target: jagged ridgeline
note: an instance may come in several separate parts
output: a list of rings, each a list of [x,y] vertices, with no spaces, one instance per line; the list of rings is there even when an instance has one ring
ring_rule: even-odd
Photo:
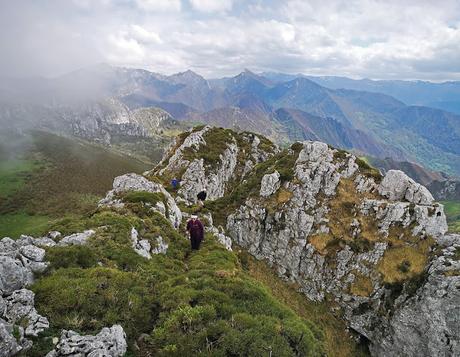
[[[179,137],[156,169],[148,174],[166,182],[174,176],[183,180],[176,199],[184,211],[193,211],[197,193],[206,188],[210,200],[201,213],[207,213],[215,228],[258,259],[266,261],[286,280],[297,284],[300,291],[313,301],[326,301],[343,316],[349,326],[370,342],[370,352],[375,355],[455,355],[459,350],[460,326],[459,236],[446,234],[447,227],[442,205],[435,202],[430,192],[400,171],[391,170],[383,177],[363,161],[348,153],[319,142],[297,143],[282,151],[263,137],[249,133],[237,134],[229,130],[200,127]]]
[[[399,171],[389,171],[385,176],[352,155],[319,142],[302,142],[282,150],[261,135],[205,126],[195,128],[176,138],[157,167],[143,175],[128,174],[115,178],[112,189],[100,203],[97,210],[78,219],[68,219],[55,223],[47,237],[0,240],[0,335],[5,342],[0,347],[0,355],[54,356],[75,355],[191,356],[198,355],[227,356],[354,356],[363,353],[346,331],[346,326],[368,344],[372,355],[454,356],[459,351],[460,321],[460,237],[446,234],[447,227],[442,205],[435,203],[429,191]],[[206,237],[201,251],[191,253],[184,229],[186,220],[191,213],[198,213],[206,226]],[[204,207],[196,204],[196,194],[205,189],[209,195]],[[173,176],[182,180],[177,192],[169,186]],[[265,263],[285,282],[271,274]]]

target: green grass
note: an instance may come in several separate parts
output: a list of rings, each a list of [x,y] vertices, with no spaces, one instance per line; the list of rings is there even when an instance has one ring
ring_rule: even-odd
[[[6,214],[0,215],[0,237],[4,237],[17,238],[22,234],[31,235],[39,235],[45,233],[48,227],[50,222],[50,218],[46,216],[36,215],[31,216],[23,212],[17,212],[19,213]]]
[[[0,167],[4,165],[9,168],[0,178],[0,187],[4,186],[3,190],[7,190],[12,194],[0,201],[0,215],[25,212],[31,215],[41,215],[56,218],[62,217],[68,214],[78,214],[91,212],[96,206],[99,199],[111,188],[114,177],[129,172],[141,173],[152,166],[137,160],[111,151],[105,148],[80,140],[62,137],[53,134],[42,132],[33,132],[28,149],[23,155],[34,158],[39,157],[38,163],[33,163],[29,160],[16,162],[16,164],[8,163],[9,158],[1,161]],[[6,177],[5,182],[12,182],[16,191],[11,191],[12,183],[2,185],[2,176]],[[24,176],[25,169],[35,169]]]
[[[93,228],[98,230],[85,247],[59,247],[47,248],[47,256],[51,264],[45,275],[31,287],[36,295],[36,306],[40,314],[47,315],[54,329],[68,328],[84,333],[95,333],[105,326],[120,322],[128,335],[129,355],[143,356],[156,355],[160,356],[209,355],[219,356],[238,355],[264,355],[271,351],[276,356],[319,356],[324,354],[324,332],[306,317],[299,317],[291,308],[274,296],[266,286],[246,273],[237,254],[226,250],[211,237],[207,235],[200,252],[190,252],[189,243],[183,237],[184,233],[175,231],[167,220],[157,213],[141,211],[140,216],[130,209],[120,212],[105,210],[79,219],[80,228]],[[150,261],[139,256],[132,250],[129,235],[131,227],[136,227],[143,238],[150,239],[161,235],[170,245],[167,255],[154,255]],[[36,340],[37,350],[28,351],[30,356],[42,356],[46,338],[44,333],[42,339]],[[138,338],[142,333],[148,336],[139,343]],[[136,202],[130,207],[141,206],[143,202]],[[139,346],[139,350],[133,347],[135,342]]]
[[[441,201],[441,202],[444,206],[444,210],[447,217],[447,220],[450,233],[451,232],[457,233],[460,232],[460,202],[458,201]]]
[[[10,159],[0,161],[0,197],[5,197],[17,191],[23,187],[31,173],[40,168],[40,162],[36,161],[37,160],[26,159],[8,158]]]

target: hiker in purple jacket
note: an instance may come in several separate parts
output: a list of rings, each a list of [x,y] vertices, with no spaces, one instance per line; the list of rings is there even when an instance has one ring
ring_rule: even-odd
[[[192,250],[198,250],[202,241],[204,237],[204,229],[203,225],[196,215],[192,215],[190,220],[188,221],[187,226],[186,228],[190,235],[191,246]]]

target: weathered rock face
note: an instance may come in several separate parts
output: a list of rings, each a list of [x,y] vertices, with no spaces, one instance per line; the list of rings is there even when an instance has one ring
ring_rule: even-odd
[[[456,288],[449,288],[447,293],[439,295],[439,286],[445,286],[447,277],[440,273],[435,279],[431,267],[434,263],[433,252],[440,250],[439,245],[448,229],[442,205],[435,203],[429,191],[398,171],[389,171],[379,184],[377,175],[364,166],[360,168],[354,155],[341,153],[320,142],[304,142],[293,166],[285,169],[291,170],[294,177],[282,179],[278,171],[268,166],[266,174],[259,177],[260,187],[255,195],[251,194],[239,207],[228,215],[226,229],[232,240],[245,248],[258,259],[264,259],[277,270],[279,275],[298,284],[301,291],[314,300],[330,299],[341,307],[351,327],[371,341],[371,350],[376,355],[401,355],[419,349],[419,354],[428,356],[437,348],[454,351],[458,337],[458,321],[449,317],[447,307],[457,303]],[[436,316],[439,326],[449,326],[448,338],[438,329],[431,329],[432,336],[426,338],[425,324],[431,325],[430,316]],[[192,162],[187,168],[199,173],[200,181],[205,183],[208,175],[201,164],[197,170]],[[403,343],[404,334],[420,336],[411,348]],[[443,302],[447,302],[446,309],[436,309]],[[250,181],[252,172],[249,168],[245,173]],[[417,315],[423,311],[425,317],[419,321]],[[425,274],[430,276],[427,281],[419,278]],[[448,341],[446,347],[435,341]],[[438,302],[429,307],[434,298]]]
[[[460,250],[460,235],[448,235],[440,241],[442,248],[440,256],[434,258],[428,269],[426,282],[413,296],[401,301],[396,307],[395,311],[390,320],[389,327],[383,331],[376,331],[379,335],[379,343],[371,345],[371,350],[374,355],[383,356],[395,355],[418,356],[422,355],[431,356],[456,356],[460,351],[460,278],[458,274],[460,270],[460,261],[456,255]]]
[[[260,196],[267,197],[271,195],[277,191],[280,187],[280,174],[276,171],[273,173],[264,175],[261,182],[260,195]]]
[[[49,244],[45,238],[36,239],[28,236],[21,236],[21,238],[15,241],[7,237],[0,240],[0,343],[0,356],[11,356],[30,347],[32,343],[26,337],[35,336],[49,327],[49,323],[46,317],[39,315],[34,307],[34,293],[25,288],[34,282],[34,273],[42,273],[46,268],[48,263],[44,261],[46,251],[39,247],[45,243]],[[26,326],[20,326],[26,321]]]
[[[378,188],[380,194],[391,200],[405,200],[415,204],[430,205],[434,202],[434,199],[429,191],[423,186],[417,183],[406,175],[405,173],[399,170],[389,170],[386,174]]]
[[[79,245],[83,245],[87,243],[88,238],[89,238],[95,234],[95,230],[87,230],[81,233],[76,233],[65,237],[61,239],[57,245],[60,246]]]
[[[131,238],[132,246],[135,252],[144,258],[151,259],[151,254],[166,254],[168,248],[168,244],[164,241],[162,237],[160,236],[156,238],[155,246],[153,248],[151,243],[146,239],[139,239],[139,234],[137,230],[132,226],[131,233]]]
[[[272,144],[264,149],[260,148],[261,140],[257,135],[248,133],[238,134],[231,131],[206,126],[199,130],[190,131],[185,138],[177,139],[166,152],[161,162],[151,173],[156,175],[180,178],[181,183],[178,193],[179,198],[188,203],[194,203],[197,199],[196,195],[201,191],[207,191],[207,199],[214,200],[224,196],[228,189],[230,181],[237,182],[250,172],[255,165],[269,158],[279,149]]]
[[[161,193],[165,198],[168,208],[168,217],[166,217],[166,211],[165,207],[151,207],[158,211],[163,215],[170,220],[174,227],[178,227],[182,219],[182,214],[173,197],[166,191],[162,185],[148,180],[144,177],[137,174],[131,173],[114,178],[113,189],[107,193],[106,197],[99,202],[99,206],[105,206],[122,207],[123,203],[121,200],[116,198],[116,195],[124,192],[133,191],[142,191],[154,193]]]
[[[127,349],[126,336],[123,329],[120,325],[115,325],[110,328],[103,328],[96,336],[88,335],[82,336],[75,332],[70,330],[63,330],[59,341],[54,350],[48,353],[45,357],[52,357],[71,356],[75,357],[80,356],[96,357],[100,356],[115,357],[120,357],[124,355]]]

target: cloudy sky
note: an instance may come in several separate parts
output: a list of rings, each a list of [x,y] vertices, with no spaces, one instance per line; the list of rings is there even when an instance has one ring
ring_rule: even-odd
[[[320,75],[338,75],[354,77],[444,80],[460,80],[460,0],[425,1],[421,0],[388,1],[356,0],[304,0],[98,0],[0,0],[0,74],[54,76],[78,68],[102,62],[123,66],[143,68],[166,74],[191,69],[209,78],[236,74],[246,68],[256,71],[271,71]]]

